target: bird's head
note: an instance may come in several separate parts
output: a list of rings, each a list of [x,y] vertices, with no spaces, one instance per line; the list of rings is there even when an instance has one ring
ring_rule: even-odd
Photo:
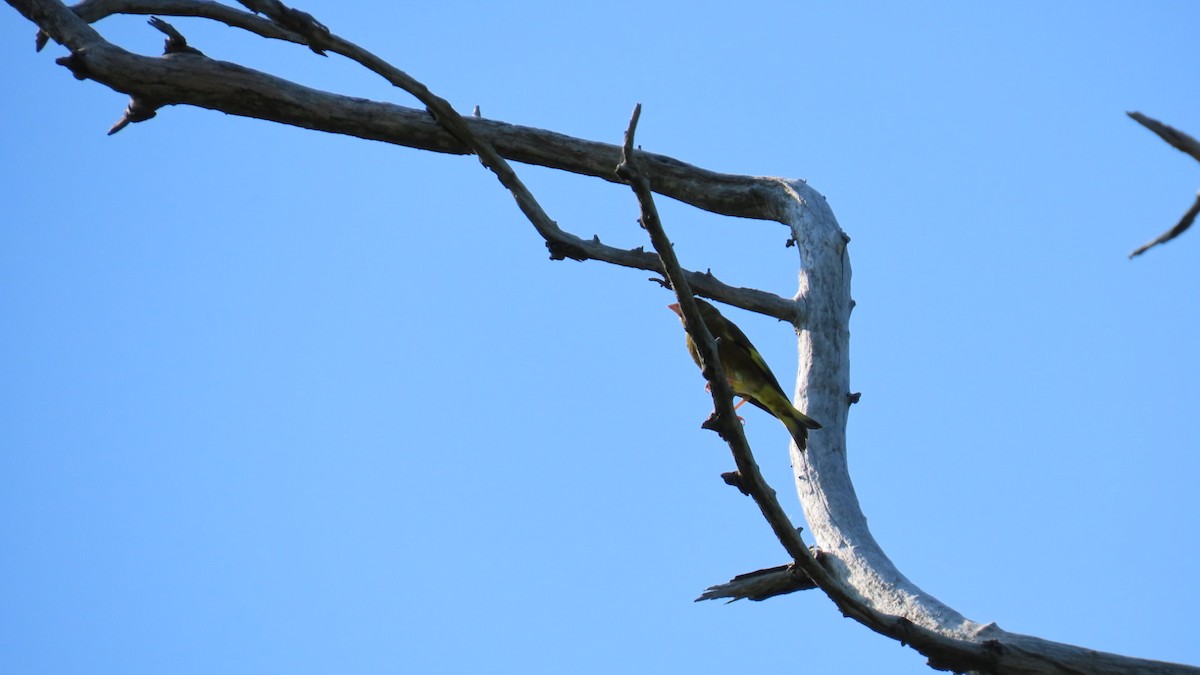
[[[696,303],[701,317],[707,324],[712,318],[721,316],[718,310],[708,302],[697,297],[693,299]],[[679,303],[672,303],[666,307],[678,315],[682,321],[683,317]]]

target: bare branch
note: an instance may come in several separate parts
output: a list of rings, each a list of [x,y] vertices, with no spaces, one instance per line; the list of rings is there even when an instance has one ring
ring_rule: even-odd
[[[1186,133],[1139,112],[1127,112],[1127,115],[1153,132],[1173,147],[1200,161],[1200,142]],[[1192,224],[1200,212],[1200,193],[1198,193],[1196,201],[1175,225],[1163,234],[1132,251],[1129,256],[1130,259],[1140,255],[1149,249],[1157,245],[1163,244],[1175,238],[1187,230]]]
[[[276,23],[292,32],[302,36],[305,42],[314,53],[324,56],[326,47],[331,41],[330,31],[326,26],[318,21],[310,14],[287,6],[278,0],[238,0],[244,5],[255,13],[261,13],[269,17]]]
[[[640,104],[635,108],[626,134],[621,163],[615,173],[628,181],[637,196],[642,212],[642,222],[662,260],[666,273],[679,301],[685,328],[697,346],[703,373],[710,386],[715,408],[713,415],[703,426],[716,430],[729,445],[738,470],[737,486],[744,492],[750,494],[780,542],[802,572],[834,601],[844,615],[854,618],[867,627],[916,647],[924,653],[932,655],[959,671],[973,670],[980,665],[991,665],[991,655],[981,653],[979,645],[948,638],[904,619],[884,615],[863,601],[860,593],[844,586],[842,579],[828,571],[809,550],[777,500],[775,491],[766,483],[748,445],[732,404],[734,394],[724,374],[718,355],[717,346],[702,319],[672,246],[663,229],[654,206],[649,181],[638,168],[633,147],[633,140],[640,111]]]
[[[845,237],[821,195],[802,182],[721,174],[633,148],[636,113],[623,148],[475,117],[464,119],[420,83],[352,43],[340,39],[312,17],[270,0],[243,3],[270,16],[271,21],[202,0],[89,0],[73,11],[56,0],[7,0],[71,53],[59,61],[80,79],[92,79],[131,96],[130,121],[167,105],[181,104],[444,153],[476,153],[512,192],[526,215],[545,236],[553,256],[602,260],[664,274],[678,294],[717,400],[716,424],[732,447],[738,467],[734,483],[755,496],[760,509],[802,573],[826,592],[844,614],[927,655],[933,667],[961,671],[1020,673],[1122,673],[1131,672],[1200,673],[1200,669],[1097,652],[1003,631],[998,626],[969,621],[904,578],[872,539],[850,481],[846,461],[845,432],[849,394],[850,269]],[[798,395],[826,426],[814,434],[808,452],[793,451],[792,458],[802,503],[819,550],[810,552],[763,481],[731,409],[732,394],[720,371],[715,347],[691,300],[694,292],[791,321],[797,327],[801,348]],[[272,37],[280,37],[350,57],[417,97],[428,110],[350,98],[312,89],[243,67],[188,52],[153,58],[134,54],[106,42],[84,19],[110,11],[171,15],[169,7],[191,16],[205,16]],[[789,225],[802,261],[799,298],[795,302],[759,291],[730,288],[708,275],[682,270],[660,225],[650,190],[716,213],[777,221]],[[524,191],[507,161],[525,162],[631,184],[642,203],[643,222],[660,255],[614,248],[561,231]],[[624,161],[623,179],[612,170]]]
[[[1181,234],[1189,228],[1200,213],[1200,192],[1198,192],[1196,199],[1188,210],[1182,217],[1178,223],[1166,232],[1136,249],[1130,253],[1129,258],[1133,258],[1143,253],[1154,246],[1168,242]]]
[[[740,599],[758,601],[802,590],[811,590],[819,587],[793,563],[755,571],[738,575],[726,583],[709,587],[695,601],[711,600],[727,598],[730,603]]]
[[[162,32],[168,36],[164,46],[164,54],[171,54],[184,53],[203,56],[202,52],[188,45],[184,36],[169,23],[157,17],[153,17],[147,22],[153,27]]]
[[[268,19],[209,0],[84,0],[71,8],[80,18],[89,23],[94,23],[106,17],[116,14],[175,16],[206,18],[218,21],[232,27],[240,28],[267,38],[282,40],[299,44],[306,44],[305,37],[287,29]]]
[[[74,50],[63,62],[80,79],[90,78],[142,101],[154,102],[158,106],[186,104],[232,114],[438,152],[462,154],[472,151],[424,111],[316,90],[231,63],[205,58],[152,58],[133,54],[107,43],[69,8],[49,0],[8,0],[56,40]],[[656,191],[712,212],[751,218],[780,220],[784,215],[770,212],[770,206],[780,201],[770,195],[783,187],[774,179],[714,173],[663,155],[641,152],[643,169],[653,177]],[[620,150],[614,145],[578,139],[548,131],[473,117],[461,120],[471,137],[490,144],[499,155],[510,160],[550,167],[616,181],[611,169],[619,162]],[[698,294],[791,322],[796,307],[791,301],[761,290],[727,285],[709,273],[689,272],[689,280]],[[598,238],[585,239],[565,232],[547,243],[553,258],[592,259],[663,274],[657,256],[639,249],[626,250],[602,244]],[[330,51],[344,51],[371,64],[370,69],[419,92],[424,86],[335,36]],[[158,4],[146,1],[91,0],[89,18],[130,4],[148,12],[156,9]],[[171,11],[216,14],[211,4],[198,0],[161,0]],[[232,10],[221,19],[246,23],[247,18],[271,25],[244,12]]]
[[[1126,114],[1156,134],[1173,147],[1189,155],[1200,162],[1200,142],[1188,134],[1163,123],[1139,112],[1131,111]]]
[[[713,415],[703,426],[716,431],[729,445],[738,469],[740,487],[751,495],[783,546],[804,567],[816,564],[792,523],[775,498],[775,493],[765,481],[754,459],[733,405],[734,393],[724,373],[715,341],[705,325],[673,247],[663,228],[655,206],[649,180],[639,168],[633,144],[641,109],[640,102],[635,107],[625,135],[621,161],[614,173],[628,182],[637,197],[642,214],[641,222],[661,260],[667,278],[675,292],[684,318],[684,327],[695,343],[700,356],[702,373],[709,384],[715,408]]]

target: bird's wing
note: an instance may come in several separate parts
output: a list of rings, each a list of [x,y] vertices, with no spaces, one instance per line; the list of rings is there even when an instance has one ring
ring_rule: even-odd
[[[731,321],[726,320],[726,330],[733,339],[732,346],[742,352],[760,371],[765,381],[781,393],[785,393],[771,370],[757,349],[740,328]]]

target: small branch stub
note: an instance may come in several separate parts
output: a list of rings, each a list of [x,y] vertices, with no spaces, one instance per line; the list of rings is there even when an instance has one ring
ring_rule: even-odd
[[[157,110],[160,106],[139,98],[133,98],[128,105],[122,118],[109,129],[107,135],[111,136],[120,131],[131,123],[146,121],[156,116]]]
[[[750,493],[742,480],[741,474],[737,471],[723,472],[720,476],[727,485],[737,488],[744,496],[750,496]]]
[[[77,80],[84,80],[89,79],[91,75],[84,58],[81,53],[73,52],[68,55],[55,60],[56,64],[66,67]]]
[[[818,587],[806,573],[793,563],[737,575],[728,582],[710,587],[694,601],[713,600],[727,597],[729,603],[741,599],[748,599],[755,602],[803,590],[812,590]]]
[[[188,45],[186,39],[170,24],[156,16],[147,21],[151,26],[168,36],[164,44],[164,55],[171,54],[185,53],[203,56],[201,51]]]

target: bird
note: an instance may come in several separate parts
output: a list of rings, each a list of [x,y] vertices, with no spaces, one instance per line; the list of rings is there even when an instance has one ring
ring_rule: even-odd
[[[801,451],[807,448],[808,429],[820,429],[822,425],[796,408],[785,393],[759,352],[736,324],[726,318],[711,304],[699,298],[695,298],[701,317],[710,333],[717,342],[718,356],[731,388],[736,395],[771,414],[783,423]],[[696,364],[700,365],[699,353],[690,333],[686,340],[689,352]],[[678,302],[667,306],[683,320],[683,315]]]

